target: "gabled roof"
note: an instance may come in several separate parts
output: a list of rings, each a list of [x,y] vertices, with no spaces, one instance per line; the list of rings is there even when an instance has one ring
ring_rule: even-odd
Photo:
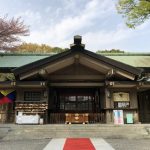
[[[46,58],[57,54],[55,53],[43,53],[45,54],[37,53],[39,54],[35,53],[0,53],[0,69],[1,71],[3,67],[5,69],[11,68],[15,68],[20,67],[33,62]],[[116,53],[100,53],[99,55],[105,56],[112,59],[123,63],[134,67],[145,68],[150,68],[150,53]]]
[[[55,54],[47,54],[43,55],[39,54],[14,54],[16,53],[12,54],[8,53],[4,54],[6,53],[1,53],[0,56],[0,68],[13,68],[20,67],[25,65],[36,61],[53,55]]]
[[[39,67],[48,63],[52,62],[61,58],[70,54],[71,54],[71,50],[69,50],[64,52],[51,56],[47,57],[43,59],[38,60],[33,62],[17,68],[13,69],[13,71],[16,75],[27,71],[27,70],[31,70],[31,69]]]
[[[107,57],[121,62],[135,67],[144,68],[150,68],[150,53],[125,53],[121,54],[102,54]]]
[[[103,55],[99,55],[90,51],[86,50],[85,49],[84,53],[92,57],[100,60],[108,64],[118,68],[126,71],[136,75],[140,75],[142,71],[142,70],[126,64],[115,60],[104,56]]]
[[[100,61],[113,67],[115,67],[122,70],[126,71],[132,74],[137,75],[137,76],[141,74],[142,70],[136,68],[126,64],[120,62],[106,57],[92,52],[84,49],[84,45],[82,43],[81,45],[81,40],[78,36],[77,39],[75,36],[74,43],[71,47],[71,49],[62,53],[51,56],[43,59],[39,60],[33,62],[17,68],[12,70],[14,71],[15,75],[18,75],[33,69],[39,68],[48,64],[55,61],[59,61],[59,59],[61,59],[67,56],[74,54],[78,52],[82,54],[86,55],[92,58]]]

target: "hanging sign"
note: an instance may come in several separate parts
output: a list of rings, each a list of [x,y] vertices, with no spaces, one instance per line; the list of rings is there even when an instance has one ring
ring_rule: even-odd
[[[116,92],[114,93],[113,94],[113,100],[116,101],[129,101],[129,93],[121,92]]]

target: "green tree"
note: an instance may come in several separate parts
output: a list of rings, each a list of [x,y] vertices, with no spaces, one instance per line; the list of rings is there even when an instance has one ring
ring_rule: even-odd
[[[117,49],[113,49],[109,50],[99,50],[96,52],[97,54],[102,53],[124,53],[124,51]]]
[[[150,15],[150,0],[119,0],[117,4],[117,8],[118,12],[119,13],[123,15],[124,18],[125,16],[127,26],[130,28],[134,28],[139,25],[143,23],[144,23],[145,20],[149,19]]]
[[[0,81],[14,81],[15,79],[15,77],[13,73],[0,73]]]
[[[13,50],[13,52],[18,53],[60,53],[65,51],[69,49],[65,49],[58,47],[52,47],[48,45],[44,44],[39,45],[41,44],[29,43],[24,43],[22,44]]]

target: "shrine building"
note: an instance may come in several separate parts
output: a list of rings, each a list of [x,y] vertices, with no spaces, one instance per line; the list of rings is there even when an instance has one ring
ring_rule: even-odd
[[[0,53],[0,74],[6,74],[5,78],[0,80],[0,123],[16,123],[16,117],[19,113],[30,116],[39,115],[40,118],[43,118],[45,124],[85,123],[91,124],[102,123],[114,123],[114,110],[122,110],[124,123],[127,123],[127,114],[131,114],[133,117],[133,123],[150,123],[150,54],[133,53],[119,53],[97,54],[85,49],[85,45],[82,42],[82,36],[74,36],[74,43],[70,45],[70,49],[64,52],[57,54],[18,54]]]

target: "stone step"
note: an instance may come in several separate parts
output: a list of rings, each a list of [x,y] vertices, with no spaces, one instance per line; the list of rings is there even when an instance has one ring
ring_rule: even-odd
[[[119,126],[113,125],[99,125],[95,124],[97,125],[13,125],[9,127],[10,129],[11,130],[7,132],[9,133],[2,139],[6,140],[15,139],[13,140],[28,139],[55,138],[77,137],[93,137],[112,138],[150,138],[150,125],[123,125]]]

